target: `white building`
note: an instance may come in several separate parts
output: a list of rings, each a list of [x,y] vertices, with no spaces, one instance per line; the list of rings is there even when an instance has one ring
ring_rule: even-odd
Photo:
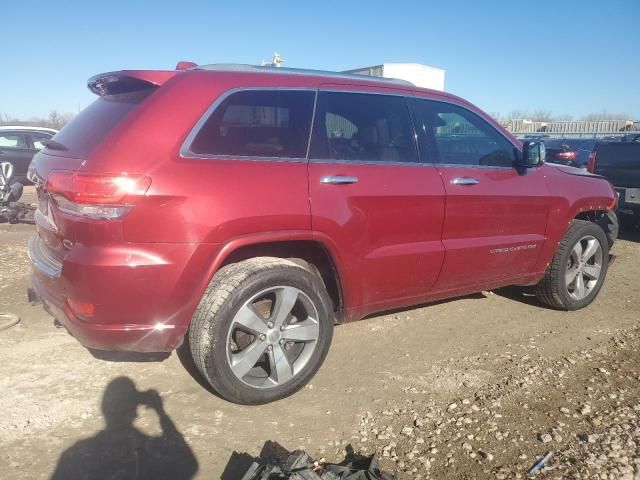
[[[440,69],[421,64],[413,63],[384,63],[384,64],[348,70],[344,73],[349,73],[390,78],[394,78],[408,81],[415,85],[415,86],[437,90],[444,91],[445,70]]]

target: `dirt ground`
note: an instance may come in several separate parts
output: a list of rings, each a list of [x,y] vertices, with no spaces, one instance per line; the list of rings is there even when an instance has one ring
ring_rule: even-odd
[[[530,467],[549,450],[556,454],[539,478],[640,478],[640,281],[640,231],[625,232],[612,251],[618,257],[596,302],[585,310],[569,313],[546,309],[524,290],[511,288],[391,313],[338,327],[326,362],[311,384],[293,397],[262,407],[235,406],[211,394],[186,371],[177,354],[156,358],[91,353],[81,346],[40,308],[28,305],[25,293],[30,269],[24,247],[34,227],[0,224],[0,310],[19,314],[21,323],[0,333],[0,476],[4,479],[75,478],[159,478],[238,479],[257,454],[304,448],[312,457],[341,462],[347,451],[381,456],[382,466],[398,473],[399,478],[524,478]]]

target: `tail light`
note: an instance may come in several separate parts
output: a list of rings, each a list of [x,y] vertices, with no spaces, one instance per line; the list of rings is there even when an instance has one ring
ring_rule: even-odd
[[[588,159],[587,170],[592,173],[595,173],[595,169],[597,157],[597,153],[594,149],[589,155]]]
[[[46,190],[56,202],[59,209],[66,213],[96,219],[115,219],[120,218],[127,214],[135,204],[136,198],[145,195],[151,184],[151,178],[144,176],[138,177],[125,175],[117,176],[110,176],[90,175],[67,172],[53,171],[46,182]]]
[[[80,301],[71,298],[67,298],[66,302],[69,309],[73,315],[84,320],[88,320],[92,318],[95,314],[95,308],[94,304]]]
[[[567,161],[572,161],[576,160],[578,156],[578,152],[576,151],[566,151],[562,152],[557,152],[555,155],[556,158]]]

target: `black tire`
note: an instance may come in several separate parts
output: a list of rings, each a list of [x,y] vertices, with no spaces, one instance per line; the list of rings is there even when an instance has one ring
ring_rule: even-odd
[[[599,217],[596,223],[602,228],[605,233],[607,237],[609,249],[612,248],[619,235],[619,222],[618,217],[613,210],[606,213]]]
[[[591,303],[598,294],[605,280],[609,261],[609,244],[607,236],[600,226],[592,222],[580,220],[573,220],[570,225],[542,279],[535,287],[536,296],[542,302],[554,308],[565,310],[577,310],[585,307]],[[587,296],[579,300],[572,297],[568,291],[565,279],[572,249],[585,236],[595,237],[602,249],[602,264],[598,280]]]
[[[259,257],[226,266],[215,275],[205,292],[193,317],[189,332],[189,343],[195,365],[216,392],[225,399],[235,403],[251,405],[263,404],[287,397],[302,388],[315,374],[323,363],[331,343],[333,332],[333,317],[331,302],[321,279],[310,271],[291,261],[278,258]],[[257,293],[274,286],[290,286],[302,291],[313,304],[318,314],[319,331],[314,350],[304,367],[286,383],[269,388],[260,388],[249,385],[239,379],[233,372],[227,354],[228,344],[227,340],[234,316],[243,305]]]

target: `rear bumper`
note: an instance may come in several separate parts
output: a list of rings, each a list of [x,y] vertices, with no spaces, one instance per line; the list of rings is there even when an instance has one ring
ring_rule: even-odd
[[[215,252],[208,245],[169,245],[155,244],[150,246],[128,245],[94,247],[74,246],[62,260],[56,259],[36,235],[29,243],[29,255],[33,268],[30,287],[42,301],[44,307],[84,346],[101,350],[147,352],[168,352],[176,348],[181,342],[196,306],[206,257]],[[91,319],[80,318],[69,307],[67,298],[95,305],[95,314]]]
[[[640,213],[640,188],[633,188],[615,187],[615,190],[618,196],[617,211],[624,214],[639,215]]]
[[[136,324],[130,325],[108,324],[92,324],[77,318],[61,300],[53,297],[37,276],[33,275],[31,281],[31,287],[42,302],[44,309],[58,320],[67,330],[76,339],[85,347],[99,350],[116,351],[155,352],[169,352],[178,347],[184,332],[177,334],[175,326],[159,329],[153,326]]]

